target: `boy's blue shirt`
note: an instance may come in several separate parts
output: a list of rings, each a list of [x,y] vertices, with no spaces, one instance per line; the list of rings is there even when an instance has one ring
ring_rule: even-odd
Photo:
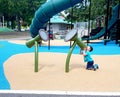
[[[86,56],[84,56],[84,61],[87,62],[93,61],[92,56],[91,58],[91,54],[88,50],[86,53]]]

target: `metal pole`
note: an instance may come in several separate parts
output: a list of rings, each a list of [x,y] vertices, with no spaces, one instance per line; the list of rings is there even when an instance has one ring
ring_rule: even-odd
[[[119,0],[119,4],[118,13],[118,18],[120,21],[120,0]]]
[[[72,31],[72,24],[73,20],[72,22],[73,14],[73,8],[72,6],[71,13],[71,24],[70,28]],[[71,40],[70,43],[70,49],[72,45],[72,44]]]
[[[88,33],[87,44],[91,41],[89,39],[90,35],[90,31],[91,23],[90,25],[91,13],[91,0],[90,0],[89,11],[88,24]]]
[[[116,45],[118,42],[119,39],[120,41],[120,0],[119,0],[119,4],[118,15],[117,26],[117,30],[116,41]]]
[[[110,2],[111,1],[107,0],[107,11],[105,21],[105,32],[104,39],[106,40],[107,39],[108,29],[108,22],[109,12],[109,8]],[[104,45],[106,45],[106,41],[104,41]]]
[[[37,72],[38,72],[38,43],[39,42],[35,41],[35,64],[34,71]]]
[[[49,20],[49,25],[48,32],[49,30],[48,35],[49,39],[48,44],[48,50],[50,50],[50,18]]]
[[[65,71],[66,73],[69,72],[69,64],[72,53],[76,45],[76,42],[74,42],[69,51],[66,59]]]
[[[4,26],[4,16],[2,16],[3,24],[3,28]]]

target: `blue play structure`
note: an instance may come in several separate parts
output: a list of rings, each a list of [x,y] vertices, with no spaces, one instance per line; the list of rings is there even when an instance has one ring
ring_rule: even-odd
[[[68,8],[73,6],[78,3],[82,3],[83,0],[49,0],[49,1],[42,5],[35,13],[35,15],[32,21],[30,28],[31,36],[34,37],[38,35],[39,30],[44,28],[44,25],[51,19],[49,18],[53,18],[51,17],[62,11]]]
[[[110,30],[115,24],[116,22],[117,24],[118,17],[118,13],[119,5],[116,5],[116,6],[112,8],[112,16],[110,20],[109,18],[108,25],[108,30]],[[101,32],[99,32],[95,35],[94,36],[90,36],[89,40],[93,40],[101,38],[103,36],[104,36],[106,28],[107,27],[102,27],[104,28],[99,31]],[[83,40],[89,39],[87,38],[83,38]],[[112,32],[112,34],[113,34],[113,33]]]

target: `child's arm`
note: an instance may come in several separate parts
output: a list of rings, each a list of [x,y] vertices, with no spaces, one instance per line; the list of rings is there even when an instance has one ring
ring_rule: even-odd
[[[83,54],[83,50],[80,50],[80,54]]]
[[[84,56],[86,56],[86,54],[87,48],[84,48],[84,50],[81,50],[80,53],[81,54]]]
[[[82,55],[85,56],[86,56],[86,51],[84,50]]]
[[[85,50],[81,50],[80,53],[81,54],[84,56],[86,56],[86,51]]]

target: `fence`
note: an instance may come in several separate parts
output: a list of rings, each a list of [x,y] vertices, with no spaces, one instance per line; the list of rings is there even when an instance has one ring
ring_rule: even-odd
[[[7,23],[4,23],[0,22],[0,27],[7,27]]]

